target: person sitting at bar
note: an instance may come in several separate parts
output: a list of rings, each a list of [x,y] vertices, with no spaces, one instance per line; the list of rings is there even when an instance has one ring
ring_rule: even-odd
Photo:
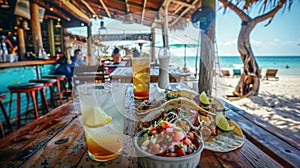
[[[7,49],[9,54],[15,54],[18,49],[18,46],[15,42],[16,41],[17,41],[15,38],[13,43],[12,41],[9,40],[6,36],[2,35],[0,38],[1,38],[1,44],[2,42],[1,47],[7,47],[5,48]],[[6,46],[4,46],[3,42],[4,44],[5,42]]]
[[[113,59],[113,63],[114,65],[119,64],[120,64],[120,63],[122,59],[121,55],[120,54],[120,50],[117,48],[115,48],[112,53],[112,55],[111,55]]]
[[[70,90],[72,87],[72,78],[73,74],[72,69],[73,66],[78,66],[85,65],[84,61],[82,59],[82,53],[81,49],[76,49],[74,52],[74,56],[71,56],[71,62],[68,62],[68,58],[65,56],[60,57],[58,61],[58,64],[60,64],[57,68],[54,73],[57,74],[64,75],[66,76],[68,80],[68,85]]]
[[[16,51],[18,50],[18,45],[14,42],[17,41],[15,38],[13,42],[8,39],[5,35],[1,35],[0,38],[0,50],[2,51],[1,53],[2,57],[2,61],[5,62],[12,62],[16,60],[17,55]]]
[[[74,51],[74,55],[75,56],[71,57],[72,63],[74,61],[75,62],[75,66],[77,66],[86,65],[83,59],[82,50],[81,49],[77,49]]]

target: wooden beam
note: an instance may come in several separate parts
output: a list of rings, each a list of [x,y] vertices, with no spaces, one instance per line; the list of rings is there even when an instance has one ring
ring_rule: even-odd
[[[75,17],[86,23],[90,23],[90,18],[79,9],[76,7],[71,3],[67,0],[60,0],[61,3],[69,10],[66,10],[70,12],[70,14],[71,14]]]
[[[156,55],[155,52],[155,28],[151,28],[152,41],[151,42],[151,62],[156,62],[157,64],[155,56]]]
[[[19,52],[20,56],[22,56],[26,53],[26,49],[25,38],[24,29],[19,27],[18,25],[17,34],[18,32],[19,47]]]
[[[54,32],[54,26],[53,19],[50,19],[48,23],[48,39],[50,47],[50,55],[52,56],[56,56],[55,45],[55,41],[54,37],[55,39]]]
[[[147,0],[144,0],[142,12],[141,20],[141,24],[143,24],[145,12],[146,4],[147,4]]]
[[[169,36],[168,31],[169,27],[168,23],[169,25],[168,20],[168,8],[166,8],[164,12],[165,12],[164,20],[162,24],[162,30],[163,42],[163,46],[168,48],[169,46]]]
[[[59,10],[54,7],[53,7],[45,2],[46,1],[37,1],[35,2],[39,4],[38,5],[45,8],[55,14],[68,21],[71,21],[71,18],[69,17],[64,13],[60,10]],[[51,7],[53,10],[50,10]]]
[[[192,10],[190,9],[192,8],[188,7],[183,11],[182,11],[180,15],[179,14],[179,18],[178,16],[173,22],[168,25],[172,26],[173,25],[177,22],[178,22],[180,18],[186,14],[189,10]],[[194,0],[192,4],[194,6],[198,1],[199,0]]]
[[[131,6],[140,10],[144,9],[143,8],[142,6],[135,3],[129,2],[127,0],[127,2],[123,0],[110,0],[110,2],[116,3],[120,3],[118,4],[122,3],[123,5],[123,2],[126,6],[126,2],[129,6]],[[151,8],[147,7],[149,8],[145,8],[145,10],[156,11],[155,9]],[[148,5],[150,3],[149,1]]]
[[[89,17],[91,17],[93,16],[90,16],[90,12],[89,9],[85,10],[84,8],[83,10],[82,3],[80,3],[75,0],[70,0],[70,3],[74,5],[76,8],[80,9],[83,13]]]
[[[129,0],[125,0],[126,13],[129,13],[130,11],[130,7],[128,1]]]
[[[183,7],[182,5],[176,9],[172,14],[175,14],[179,12]]]
[[[31,18],[32,36],[32,40],[34,47],[34,52],[35,54],[39,54],[40,49],[44,48],[43,47],[42,37],[40,21],[39,20],[39,5],[37,3],[31,2],[30,3],[30,14]]]
[[[46,14],[44,15],[44,19],[53,19],[58,20],[59,18],[59,17]]]
[[[111,15],[107,7],[103,1],[104,0],[99,0],[100,3],[106,12],[107,16],[111,18]]]
[[[95,63],[96,63],[94,58],[92,54],[92,21],[87,27],[87,51],[88,63],[92,64],[90,65],[95,65]]]
[[[172,2],[172,3],[176,3],[183,6],[193,9],[195,8],[195,6],[191,4],[185,2],[174,0]]]
[[[92,7],[91,9],[91,7],[85,0],[81,0],[81,1],[88,9],[93,15],[97,15],[95,11],[94,11]]]
[[[165,11],[166,10],[168,10],[168,6],[172,0],[164,0],[164,1],[161,6],[158,12],[161,13]],[[157,26],[157,23],[160,21],[156,18],[155,17],[153,24],[150,26],[153,28]]]

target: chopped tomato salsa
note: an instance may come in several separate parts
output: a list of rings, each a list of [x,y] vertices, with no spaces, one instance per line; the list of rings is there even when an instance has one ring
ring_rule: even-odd
[[[182,129],[174,124],[164,120],[160,120],[157,124],[150,127],[144,130],[144,132],[141,137],[139,137],[138,143],[141,148],[145,151],[151,154],[159,156],[172,157],[178,157],[187,155],[192,153],[196,151],[198,147],[197,146],[195,142],[197,139],[195,138],[195,134],[191,132],[187,132]]]

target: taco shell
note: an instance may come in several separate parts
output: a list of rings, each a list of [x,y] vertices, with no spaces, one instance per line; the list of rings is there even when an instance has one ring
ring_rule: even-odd
[[[232,151],[241,147],[244,143],[244,136],[241,129],[240,128],[236,123],[232,121],[228,121],[230,126],[234,126],[235,127],[234,130],[226,132],[227,131],[222,131],[219,135],[211,137],[208,137],[208,139],[204,139],[204,149],[205,149],[216,152],[227,152]],[[213,137],[213,141],[212,139]]]

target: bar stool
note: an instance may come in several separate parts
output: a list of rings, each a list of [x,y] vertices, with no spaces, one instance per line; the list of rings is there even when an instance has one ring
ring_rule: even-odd
[[[5,118],[7,125],[10,130],[12,130],[12,128],[9,117],[7,114],[6,110],[2,101],[2,100],[6,98],[6,95],[0,93],[0,106],[2,110],[2,112]],[[1,120],[0,122],[0,136],[4,137],[2,136],[4,136],[4,131]]]
[[[63,94],[66,90],[65,81],[65,77],[66,79],[65,75],[53,75],[55,74],[51,75],[44,76],[41,78],[47,78],[54,79],[58,82],[55,83],[57,83],[58,93],[59,91],[60,105],[64,104],[63,103],[62,100]],[[62,81],[62,86],[61,84]]]
[[[35,114],[35,118],[38,118],[39,116],[37,103],[36,96],[36,91],[41,91],[42,102],[44,101],[45,103],[46,99],[45,96],[41,90],[44,88],[44,85],[40,83],[26,83],[28,84],[23,84],[11,85],[7,87],[10,91],[10,102],[9,113],[11,113],[12,95],[14,93],[18,94],[17,95],[17,121],[18,129],[21,125],[21,93],[30,93],[33,101],[33,106]],[[27,106],[26,110],[28,113],[29,97],[27,97],[27,98]],[[27,117],[26,118],[27,120]]]
[[[57,82],[56,79],[44,78],[40,78],[42,79],[37,79],[29,80],[29,82],[34,83],[40,83],[44,84],[44,87],[49,87],[50,89],[50,93],[51,97],[50,98],[52,105],[53,108],[57,107],[57,105],[55,99],[56,95],[55,97],[55,93],[53,85]],[[48,112],[48,104],[46,103],[44,108],[46,108],[46,112]]]

